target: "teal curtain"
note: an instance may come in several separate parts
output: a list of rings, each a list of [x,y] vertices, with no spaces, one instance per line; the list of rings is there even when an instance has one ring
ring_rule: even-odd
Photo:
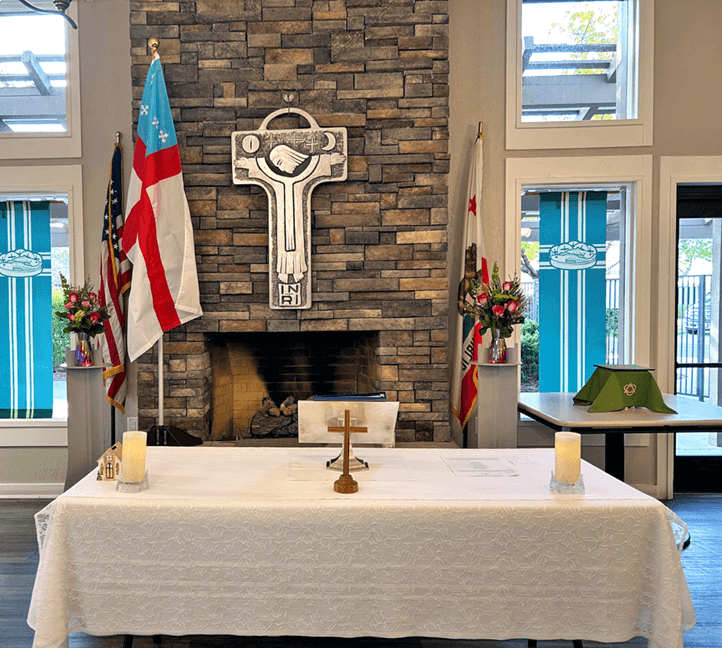
[[[0,374],[0,418],[51,418],[53,404],[53,378],[51,321],[52,313],[50,214],[48,202],[0,202]]]
[[[540,195],[539,330],[539,392],[576,392],[583,386],[597,365],[606,361],[606,192],[553,192]]]

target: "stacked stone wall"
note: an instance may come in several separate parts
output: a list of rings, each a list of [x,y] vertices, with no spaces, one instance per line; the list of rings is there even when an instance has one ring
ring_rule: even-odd
[[[157,38],[181,154],[186,192],[193,221],[203,316],[166,335],[166,378],[165,421],[204,437],[208,434],[211,380],[207,333],[265,331],[288,335],[301,331],[379,331],[377,388],[400,401],[398,440],[444,440],[449,433],[447,217],[448,131],[448,6],[445,0],[197,0],[193,2],[130,2],[135,122],[150,57],[147,39]],[[271,310],[268,304],[268,215],[266,194],[258,188],[231,184],[231,132],[256,129],[270,112],[289,104],[311,113],[320,126],[341,126],[348,129],[348,181],[317,186],[312,196],[312,307],[307,310]],[[139,359],[139,415],[143,426],[154,425],[157,409],[155,349]],[[273,121],[273,127],[305,127],[294,115]]]

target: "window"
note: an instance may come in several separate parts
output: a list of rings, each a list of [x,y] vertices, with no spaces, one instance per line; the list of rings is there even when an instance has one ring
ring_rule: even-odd
[[[649,242],[651,235],[651,156],[507,159],[506,270],[508,274],[517,273],[524,280],[525,256],[538,270],[540,261],[550,270],[555,244],[557,261],[566,247],[576,247],[584,254],[594,255],[596,270],[603,269],[598,287],[600,304],[595,316],[601,323],[602,348],[595,362],[610,361],[651,365],[650,325],[651,319],[649,300],[651,280],[651,252]],[[572,282],[577,279],[568,272],[566,277],[558,276],[551,283],[564,288],[566,296],[556,296],[557,312],[584,311],[584,302]],[[572,381],[575,358],[564,366],[570,368],[568,377],[546,391],[576,391],[588,378],[588,369],[581,367]],[[581,334],[566,327],[566,340],[558,339],[558,349],[565,344],[576,353],[582,347]],[[595,234],[582,228],[592,228],[591,221],[574,220],[573,214],[597,212]],[[540,239],[540,228],[558,229],[559,243]],[[547,367],[551,373],[563,372],[558,361],[554,367]],[[534,300],[530,298],[531,320],[535,312]],[[540,356],[539,373],[546,371]]]
[[[63,157],[80,157],[80,137],[78,65],[76,34],[62,17],[33,12],[16,0],[4,0],[0,5],[0,32],[4,35],[0,42],[0,145],[4,159]]]
[[[720,239],[719,228],[705,213],[704,226],[712,225],[712,269],[708,284],[700,280],[700,289],[686,287],[688,279],[680,277],[675,262],[679,255],[679,241],[697,241],[697,245],[710,237],[702,232],[686,229],[690,222],[679,209],[680,187],[722,186],[722,156],[662,156],[660,163],[660,215],[658,228],[660,244],[658,271],[660,287],[656,305],[659,345],[657,380],[662,391],[666,393],[692,391],[690,398],[698,398],[700,382],[703,396],[707,386],[710,386],[710,400],[719,404],[722,387],[719,382],[720,371],[709,368],[700,374],[700,368],[685,365],[695,365],[695,358],[681,358],[694,353],[702,358],[702,364],[719,364],[719,262]],[[675,447],[675,435],[668,433],[666,443],[659,443],[657,461],[660,475],[659,482],[665,487],[659,497],[671,499],[681,458]],[[690,457],[692,466],[681,466],[684,473],[690,467],[696,471],[695,488],[704,488],[699,477],[719,474],[719,464],[708,474],[705,466],[696,462],[697,457]],[[685,381],[685,374],[691,371],[694,377],[702,377],[703,381]],[[719,458],[711,457],[705,461],[719,462]],[[707,275],[703,266],[701,271],[694,274]],[[703,319],[709,320],[709,334]],[[683,271],[688,267],[683,257]],[[704,443],[709,446],[709,434]],[[699,323],[702,319],[701,334]]]
[[[625,232],[630,221],[628,207],[634,192],[634,185],[543,187],[524,186],[521,203],[521,286],[527,297],[526,319],[521,328],[521,350],[522,354],[521,391],[561,392],[577,392],[593,372],[596,364],[619,363],[625,348],[625,285],[623,281],[627,259]]]
[[[7,379],[0,384],[0,418],[67,418],[67,395],[65,373],[59,366],[65,362],[65,347],[70,345],[69,335],[62,332],[62,323],[52,317],[52,312],[62,308],[63,301],[60,289],[60,274],[69,276],[69,249],[67,196],[0,196],[0,316],[5,337],[0,347],[0,371]]]
[[[46,314],[58,306],[51,301],[60,297],[57,289],[60,271],[73,283],[82,283],[83,271],[81,172],[79,166],[53,167],[51,180],[45,167],[5,167],[0,178],[0,221],[4,230],[0,237],[0,280],[0,303],[22,293],[24,306],[29,313],[36,294],[24,300],[28,285],[24,277],[17,278],[7,256],[8,250],[16,254],[28,250],[27,259],[34,255],[42,260],[42,272],[37,274],[48,276],[47,295],[43,292],[49,303],[40,304]],[[55,371],[56,367],[64,361],[63,354],[66,343],[61,333],[45,323],[54,338],[51,353],[52,366],[47,367],[47,358],[38,353],[38,372],[51,372],[52,419],[67,419],[67,403],[64,373]],[[7,337],[3,342],[4,348],[17,349],[23,334],[24,319],[19,308],[3,310],[3,318],[15,313],[14,326],[0,326],[7,335],[16,335],[16,342]],[[27,401],[9,393],[10,402],[21,404],[21,412],[3,412],[3,418],[13,419],[17,425],[20,419],[32,417],[22,405]],[[25,376],[32,376],[34,364],[29,362],[18,371],[17,387]],[[0,353],[0,360],[9,366],[0,367],[6,376],[9,369],[15,367],[15,359]],[[17,225],[21,221],[27,225],[21,233]],[[36,239],[45,237],[46,241],[40,242]],[[0,409],[7,409],[0,401]]]
[[[577,148],[651,145],[653,7],[652,0],[591,0],[584,2],[564,0],[507,0],[508,31],[507,40],[507,149]]]
[[[675,340],[680,335],[698,335],[693,339],[703,342],[704,338],[695,333],[691,323],[694,311],[685,312],[689,305],[684,302],[706,300],[701,294],[711,293],[711,300],[715,299],[711,280],[709,290],[698,291],[696,300],[694,288],[685,294],[686,279],[680,280],[675,264],[678,253],[678,239],[704,240],[709,236],[700,237],[700,230],[688,230],[684,221],[679,222],[678,203],[679,187],[685,185],[722,185],[722,157],[714,156],[667,157],[663,156],[660,163],[660,220],[658,228],[660,235],[660,251],[658,263],[658,274],[660,278],[660,290],[656,313],[659,327],[660,353],[658,361],[657,379],[662,391],[670,393],[684,385],[674,383],[678,378],[675,369]],[[715,306],[711,301],[708,312],[707,304],[697,315],[703,317],[710,312],[709,322],[713,321],[711,314]],[[713,261],[719,263],[719,244],[712,238]],[[704,213],[705,226],[717,222]],[[706,268],[702,264],[702,273],[693,268],[692,274],[706,274]],[[678,351],[687,349],[684,344],[677,344]],[[676,301],[682,303],[682,310],[675,305]],[[690,315],[686,321],[691,325],[686,326],[685,315]]]

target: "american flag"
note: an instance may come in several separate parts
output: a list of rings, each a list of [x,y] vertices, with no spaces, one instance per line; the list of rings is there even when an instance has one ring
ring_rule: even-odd
[[[134,361],[162,337],[163,333],[202,315],[200,302],[193,233],[189,209],[184,189],[179,151],[174,124],[159,56],[154,54],[147,76],[140,108],[132,171],[128,194],[123,247],[133,265],[133,285],[129,295],[127,341],[129,360]]]
[[[119,243],[123,234],[121,147],[116,143],[112,158],[110,175],[105,206],[101,256],[99,302],[104,306],[109,306],[110,318],[104,323],[105,335],[100,337],[100,345],[104,363],[111,366],[103,373],[107,401],[124,413],[125,409],[124,405],[127,388],[125,366],[125,342],[124,338],[125,320],[125,311],[123,303],[123,293],[130,288],[130,264]]]

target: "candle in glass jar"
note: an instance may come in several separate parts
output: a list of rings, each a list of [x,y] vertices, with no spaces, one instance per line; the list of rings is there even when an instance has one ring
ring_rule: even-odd
[[[579,480],[581,465],[581,434],[570,432],[557,432],[555,435],[555,477],[558,482],[566,484],[574,484]]]
[[[128,431],[123,434],[122,455],[122,477],[125,482],[138,483],[142,481],[145,475],[147,433],[136,431]]]

